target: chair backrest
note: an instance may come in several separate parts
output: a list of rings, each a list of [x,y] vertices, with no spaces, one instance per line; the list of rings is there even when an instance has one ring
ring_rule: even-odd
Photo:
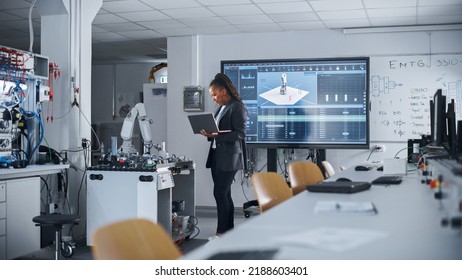
[[[261,213],[288,199],[293,196],[292,192],[287,183],[284,177],[274,172],[260,172],[254,173],[251,177],[251,181],[253,186],[256,193],[257,198],[259,206]]]
[[[327,161],[322,161],[322,165],[325,170],[326,176],[326,177],[330,177],[334,175],[335,175],[335,170],[331,164]]]
[[[316,184],[324,180],[324,177],[319,167],[315,163],[304,161],[298,161],[296,162],[291,162],[288,167],[289,177],[291,185],[292,190],[294,195],[298,194],[304,191],[308,185],[312,184]]]
[[[93,242],[92,253],[94,259],[105,260],[167,260],[178,259],[182,254],[170,236],[161,225],[157,224],[145,219],[131,219],[110,224],[97,229],[93,236]]]

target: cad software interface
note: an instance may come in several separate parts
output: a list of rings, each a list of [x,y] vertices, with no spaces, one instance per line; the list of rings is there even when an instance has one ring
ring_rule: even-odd
[[[367,114],[368,90],[368,59],[342,59],[340,60],[306,61],[222,61],[222,70],[231,80],[238,90],[247,108],[249,115],[247,126],[246,142],[251,143],[265,144],[334,145],[362,145],[367,144],[368,130]]]

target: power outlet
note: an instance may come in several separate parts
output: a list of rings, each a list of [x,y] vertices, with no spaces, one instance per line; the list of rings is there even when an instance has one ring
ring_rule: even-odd
[[[376,145],[376,148],[378,152],[384,152],[385,150],[385,146],[383,145]]]

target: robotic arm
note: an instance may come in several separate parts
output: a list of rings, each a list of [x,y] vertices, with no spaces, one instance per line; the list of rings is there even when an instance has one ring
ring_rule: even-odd
[[[123,143],[119,150],[121,153],[126,154],[137,153],[137,149],[133,146],[132,141],[135,120],[138,119],[138,121],[143,141],[145,147],[151,147],[152,143],[151,131],[150,127],[151,121],[147,116],[145,107],[143,103],[137,103],[131,110],[127,115],[123,123],[121,131],[121,138],[123,139]]]

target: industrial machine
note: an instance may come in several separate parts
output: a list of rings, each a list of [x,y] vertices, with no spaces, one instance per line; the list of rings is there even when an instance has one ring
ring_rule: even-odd
[[[149,154],[152,146],[152,141],[151,130],[150,125],[152,122],[147,116],[145,107],[143,103],[138,103],[133,107],[124,120],[121,132],[121,138],[123,139],[123,143],[120,148],[119,152],[124,155],[136,154],[137,152],[132,142],[135,120],[138,120],[139,125],[141,133],[143,139],[143,143],[144,149],[143,154]]]

